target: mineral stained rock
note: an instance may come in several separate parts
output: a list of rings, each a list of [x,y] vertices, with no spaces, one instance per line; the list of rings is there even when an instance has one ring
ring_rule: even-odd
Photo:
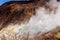
[[[13,1],[7,2],[0,6],[0,40],[59,40],[60,38],[60,1],[56,0],[34,0],[32,1],[32,0],[27,2],[25,1],[26,2],[22,1],[24,2],[20,1]]]

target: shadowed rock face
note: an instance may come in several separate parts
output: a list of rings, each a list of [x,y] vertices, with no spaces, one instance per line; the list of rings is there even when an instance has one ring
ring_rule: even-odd
[[[1,13],[0,13],[0,24],[4,26],[11,23],[14,23],[15,24],[15,23],[20,23],[24,21],[28,21],[30,17],[32,16],[32,14],[34,14],[34,12],[33,12],[35,9],[33,7],[29,6],[27,3],[27,2],[14,2],[13,0],[12,2],[8,2],[8,3],[6,3],[1,6]],[[29,2],[28,3],[29,3]],[[27,5],[26,4],[27,4]],[[31,14],[30,14],[31,13]]]

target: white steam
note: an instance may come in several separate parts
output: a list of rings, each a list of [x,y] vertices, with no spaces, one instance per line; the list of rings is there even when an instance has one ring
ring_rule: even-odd
[[[58,2],[56,2],[56,0],[55,1],[53,0],[49,2],[49,5],[51,9],[52,7],[52,11],[49,12],[49,10],[46,10],[45,7],[40,7],[40,8],[36,10],[36,15],[31,17],[31,18],[28,24],[25,24],[19,32],[22,30],[24,30],[23,33],[24,35],[24,33],[27,34],[29,33],[30,36],[35,35],[38,33],[42,34],[50,31],[58,27],[59,25],[60,27],[60,3]],[[16,30],[17,30],[17,29],[16,28]]]

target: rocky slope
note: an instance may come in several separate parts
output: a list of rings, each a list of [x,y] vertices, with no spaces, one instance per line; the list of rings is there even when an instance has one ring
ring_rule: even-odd
[[[60,40],[60,17],[59,19],[60,16],[60,12],[59,14],[60,10],[60,2],[56,0],[55,1],[53,0],[36,0],[32,1],[32,0],[28,2],[13,1],[7,2],[0,6],[0,40]]]

